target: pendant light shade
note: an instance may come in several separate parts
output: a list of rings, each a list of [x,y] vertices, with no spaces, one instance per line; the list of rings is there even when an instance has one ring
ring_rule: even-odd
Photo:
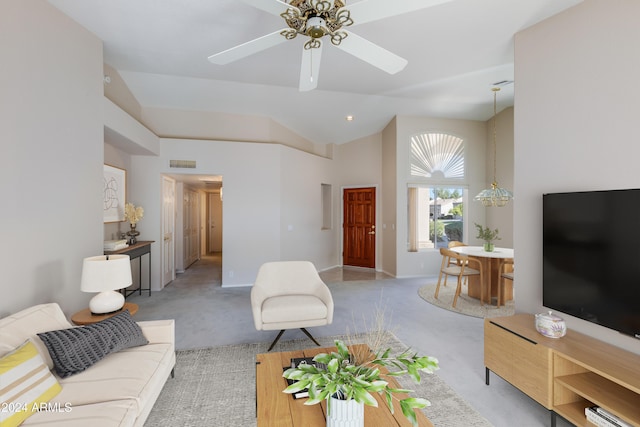
[[[497,93],[501,88],[494,87],[492,90],[494,94],[494,109],[493,132],[493,181],[490,188],[482,190],[479,194],[474,197],[474,200],[482,202],[483,206],[488,207],[492,206],[499,207],[504,207],[513,197],[512,192],[498,186],[496,178],[497,147],[496,140],[497,105],[496,98],[497,100]]]

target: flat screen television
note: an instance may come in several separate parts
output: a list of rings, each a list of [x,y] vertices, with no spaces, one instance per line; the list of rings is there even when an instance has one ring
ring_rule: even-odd
[[[640,189],[543,194],[543,306],[589,321],[640,339]]]

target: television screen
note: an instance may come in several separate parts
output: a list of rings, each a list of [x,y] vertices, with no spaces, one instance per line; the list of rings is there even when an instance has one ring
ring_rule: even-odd
[[[543,306],[640,338],[640,189],[543,194]]]

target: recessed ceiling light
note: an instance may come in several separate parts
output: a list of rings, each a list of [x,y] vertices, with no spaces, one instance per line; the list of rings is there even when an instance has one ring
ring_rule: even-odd
[[[351,115],[348,115],[344,118],[348,121],[353,121],[354,119],[355,118]]]

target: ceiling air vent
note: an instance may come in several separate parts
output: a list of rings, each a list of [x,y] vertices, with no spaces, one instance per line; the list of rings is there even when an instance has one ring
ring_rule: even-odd
[[[192,169],[196,168],[196,161],[194,160],[170,160],[170,168],[188,168]]]
[[[503,81],[496,82],[491,85],[495,87],[500,87],[509,85],[515,82],[511,80],[501,80]]]

